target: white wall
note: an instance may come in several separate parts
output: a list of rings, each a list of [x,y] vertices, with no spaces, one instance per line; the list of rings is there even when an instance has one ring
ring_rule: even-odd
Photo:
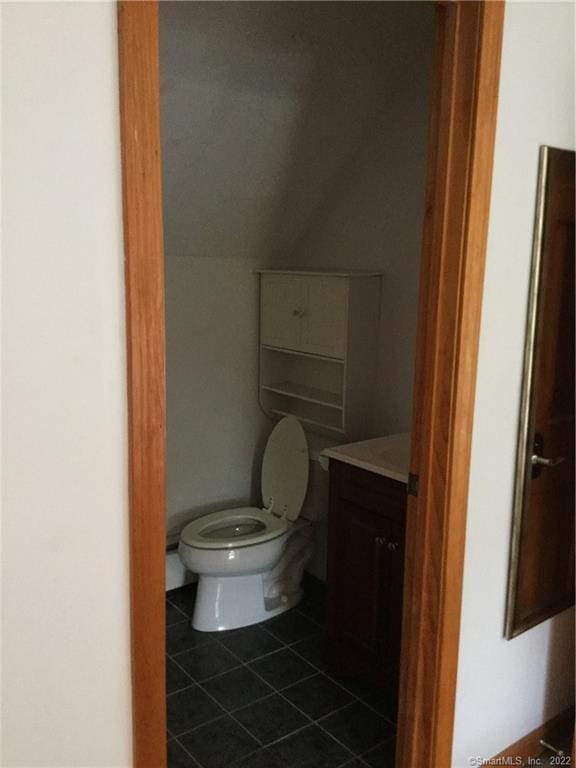
[[[131,719],[129,666],[125,340],[122,260],[116,29],[116,8],[114,3],[2,3],[2,250],[3,254],[2,305],[2,471],[3,475],[2,572],[2,766],[94,767],[131,765]]]
[[[383,271],[381,301],[379,358],[371,437],[410,431],[411,424],[421,240],[424,210],[429,104],[435,31],[434,8],[430,3],[410,2],[388,7],[388,31],[395,39],[395,49],[387,48],[385,61],[378,62],[372,77],[373,87],[370,118],[366,121],[363,135],[310,224],[293,251],[296,263],[311,267],[364,269]],[[378,80],[378,66],[386,72],[383,82]]]
[[[262,445],[270,428],[257,403],[257,347],[258,283],[253,271],[256,266],[334,266],[387,269],[386,295],[388,359],[383,369],[381,406],[374,432],[407,428],[409,415],[427,117],[427,94],[433,10],[418,3],[231,3],[165,3],[161,5],[162,132],[166,261],[168,408],[168,530],[174,534],[195,513],[258,499],[258,470]],[[333,253],[333,241],[342,239],[343,222],[351,226]]]
[[[494,174],[489,232],[472,455],[453,759],[453,766],[466,766],[471,756],[491,757],[573,703],[574,611],[567,611],[508,642],[503,636],[516,444],[539,144],[574,149],[574,8],[569,3],[508,3],[506,11]]]

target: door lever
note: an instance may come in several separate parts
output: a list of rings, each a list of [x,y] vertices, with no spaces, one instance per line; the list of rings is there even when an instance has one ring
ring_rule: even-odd
[[[550,467],[554,467],[562,463],[566,458],[562,456],[553,458],[547,458],[534,453],[531,457],[531,462],[533,466],[537,465],[541,466]]]
[[[531,452],[530,461],[532,468],[532,478],[536,478],[539,477],[543,467],[551,468],[561,464],[566,458],[562,456],[553,458],[548,458],[542,455],[544,452],[544,441],[542,433],[535,433],[533,443],[532,454]]]

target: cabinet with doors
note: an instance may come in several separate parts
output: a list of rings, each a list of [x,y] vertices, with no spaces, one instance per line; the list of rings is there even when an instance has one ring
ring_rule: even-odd
[[[406,484],[330,458],[330,494],[328,528],[327,618],[330,659],[335,671],[381,690],[381,700],[392,715],[396,713],[398,692],[401,636],[406,500]]]
[[[377,360],[380,293],[380,274],[364,272],[323,272],[276,270],[260,270],[260,402],[265,411],[272,416],[295,415],[308,431],[319,432],[332,437],[364,437],[368,432]]]

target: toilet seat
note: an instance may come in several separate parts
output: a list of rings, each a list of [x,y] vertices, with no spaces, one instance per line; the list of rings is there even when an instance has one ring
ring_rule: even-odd
[[[271,540],[285,533],[291,525],[288,521],[277,517],[266,510],[253,507],[241,507],[215,512],[201,517],[188,524],[181,533],[181,542],[185,545],[201,549],[230,549],[241,547],[251,546]]]
[[[268,439],[263,458],[261,473],[261,490],[265,508],[243,507],[218,511],[196,519],[183,528],[180,539],[182,544],[199,549],[220,550],[251,546],[269,541],[285,533],[299,516],[305,498],[308,482],[309,456],[305,433],[300,423],[294,416],[282,418],[275,426]]]

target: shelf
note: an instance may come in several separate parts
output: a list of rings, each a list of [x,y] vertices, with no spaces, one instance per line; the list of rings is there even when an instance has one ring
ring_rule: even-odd
[[[335,434],[342,435],[346,434],[343,428],[330,425],[323,422],[288,411],[276,408],[269,408],[270,412],[282,417],[287,416],[293,416],[303,423],[312,426],[323,429]]]
[[[339,365],[344,365],[344,360],[340,358],[336,358],[309,353],[282,347],[276,347],[262,344],[261,348],[272,352],[314,359],[329,363],[333,363]]]
[[[253,271],[259,274],[277,274],[282,275],[312,277],[316,276],[325,277],[355,278],[380,277],[386,274],[382,271],[362,270],[337,270],[335,271],[327,269],[285,269],[263,268],[258,268]]]
[[[263,384],[262,388],[269,391],[339,410],[343,409],[342,395],[318,388],[307,386],[288,381],[278,382],[279,383]]]

